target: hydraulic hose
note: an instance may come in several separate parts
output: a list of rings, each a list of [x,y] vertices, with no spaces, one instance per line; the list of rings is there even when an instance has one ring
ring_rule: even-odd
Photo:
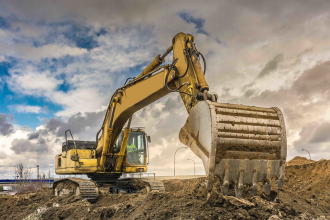
[[[201,56],[203,60],[204,66],[204,71],[203,71],[205,76],[206,72],[206,62],[204,57],[202,53],[198,52],[196,53],[200,55],[201,55]]]
[[[184,50],[184,55],[185,53],[187,63],[187,67],[185,73],[181,76],[179,76],[179,78],[183,78],[187,73],[189,68],[189,58],[187,52],[187,50]]]
[[[129,80],[134,80],[135,77],[128,77],[126,80],[124,85],[126,85]]]
[[[168,72],[165,78],[165,86],[168,91],[173,92],[177,92],[188,95],[193,98],[195,98],[194,96],[188,93],[180,91],[178,90],[180,89],[184,86],[190,83],[188,82],[186,82],[181,85],[175,90],[170,89],[168,86],[168,78],[169,74],[171,71],[171,70],[175,68],[175,65],[178,60],[178,58],[176,58],[170,66],[168,70]]]

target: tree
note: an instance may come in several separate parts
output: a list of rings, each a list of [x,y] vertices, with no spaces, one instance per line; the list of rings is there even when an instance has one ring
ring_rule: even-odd
[[[32,174],[31,168],[25,168],[24,164],[20,163],[18,163],[15,167],[15,177],[16,181],[18,181],[20,185],[25,184],[31,180]]]
[[[22,163],[18,163],[15,167],[15,178],[18,182],[19,180],[19,182],[21,186],[22,182],[21,180],[23,179],[24,165]]]

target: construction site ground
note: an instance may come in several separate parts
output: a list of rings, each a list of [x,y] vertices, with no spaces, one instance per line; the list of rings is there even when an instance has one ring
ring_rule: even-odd
[[[109,194],[106,187],[100,188],[101,194],[96,203],[92,204],[78,196],[67,195],[58,197],[53,197],[51,189],[45,188],[36,192],[17,194],[13,196],[1,196],[0,203],[0,219],[20,219],[330,219],[330,160],[311,161],[301,157],[297,157],[287,163],[285,174],[285,185],[283,191],[280,191],[278,202],[274,202],[277,194],[276,184],[274,182],[270,196],[264,193],[260,184],[257,196],[250,197],[247,187],[241,200],[234,196],[234,191],[230,190],[230,195],[226,196],[222,195],[219,189],[219,183],[216,184],[209,195],[204,184],[205,177],[185,179],[162,179],[167,193],[152,192],[148,193],[143,189],[134,194]],[[137,179],[136,186],[144,186]]]

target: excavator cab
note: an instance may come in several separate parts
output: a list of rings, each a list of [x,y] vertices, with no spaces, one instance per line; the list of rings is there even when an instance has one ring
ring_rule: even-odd
[[[78,174],[91,173],[91,171],[97,171],[98,166],[97,161],[95,150],[95,141],[91,141],[67,140],[62,143],[62,153],[56,156],[55,165],[55,170],[56,174]],[[141,128],[131,128],[128,136],[126,144],[123,141],[125,130],[124,128],[119,136],[111,153],[114,157],[119,154],[122,149],[124,151],[124,155],[121,169],[125,170],[125,172],[144,172],[147,170],[148,158],[148,143],[150,138],[145,131]]]
[[[148,136],[150,140],[150,138],[145,132],[145,131],[140,128],[133,128],[130,133],[128,137],[127,144],[126,143],[127,154],[126,159],[127,159],[126,163],[131,166],[142,165],[147,165],[147,160],[148,140]],[[122,143],[124,135],[124,131],[122,131],[119,136],[115,144],[113,151],[115,153],[119,153]]]

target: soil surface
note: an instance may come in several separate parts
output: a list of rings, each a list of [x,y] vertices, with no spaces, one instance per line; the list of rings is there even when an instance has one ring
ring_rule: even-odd
[[[110,194],[105,186],[100,188],[101,195],[94,205],[78,196],[68,195],[54,197],[50,189],[44,189],[31,193],[23,193],[12,196],[7,195],[0,197],[0,219],[20,219],[330,219],[330,160],[311,161],[297,156],[287,164],[285,172],[285,183],[284,188],[279,194],[279,202],[274,202],[277,195],[276,183],[272,183],[272,190],[270,196],[264,193],[260,183],[257,196],[250,197],[247,186],[241,200],[235,197],[232,189],[228,196],[224,196],[219,189],[220,184],[217,182],[210,194],[205,188],[205,178],[162,180],[167,193],[152,192],[148,193],[143,189],[134,194]],[[144,185],[136,180],[139,187]]]
[[[296,156],[296,157],[286,163],[287,166],[294,165],[299,165],[311,163],[316,162],[313,160],[311,160],[304,157]]]

